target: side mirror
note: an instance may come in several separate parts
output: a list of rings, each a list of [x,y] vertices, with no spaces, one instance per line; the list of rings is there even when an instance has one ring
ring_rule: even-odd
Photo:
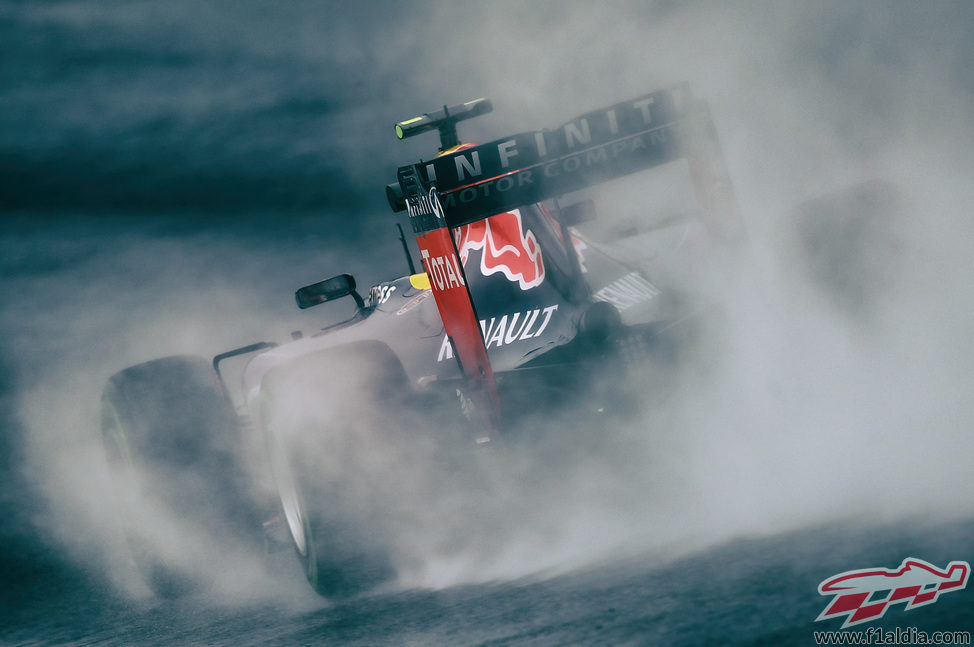
[[[594,220],[597,216],[594,201],[590,200],[584,200],[577,203],[560,208],[559,219],[564,226],[573,226]]]
[[[356,286],[354,277],[348,274],[342,274],[301,288],[295,292],[295,298],[299,308],[306,309],[319,304],[347,296],[353,296],[359,310],[365,307],[363,299],[355,290]]]

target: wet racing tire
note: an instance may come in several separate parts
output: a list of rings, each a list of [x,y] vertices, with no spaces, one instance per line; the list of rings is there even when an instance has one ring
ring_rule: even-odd
[[[404,407],[407,380],[399,359],[383,344],[365,342],[306,356],[264,379],[262,390],[262,416],[269,458],[282,509],[296,552],[310,585],[322,596],[340,598],[359,593],[391,579],[395,574],[391,547],[394,537],[391,520],[397,515],[393,505],[397,471],[411,467],[398,462],[396,447],[403,439],[403,431],[410,423]]]
[[[201,357],[175,356],[162,358],[125,369],[109,379],[102,396],[102,437],[112,476],[114,499],[131,552],[149,588],[160,597],[174,598],[200,587],[200,563],[221,551],[228,541],[235,541],[253,530],[256,515],[246,497],[246,478],[238,460],[240,422],[211,364]]]

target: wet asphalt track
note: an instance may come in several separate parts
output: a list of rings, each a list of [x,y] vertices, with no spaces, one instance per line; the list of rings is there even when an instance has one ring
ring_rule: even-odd
[[[815,591],[820,580],[845,569],[873,563],[896,564],[903,555],[921,554],[935,562],[945,562],[960,553],[970,553],[973,523],[967,522],[922,528],[900,524],[891,527],[815,529],[773,538],[735,541],[667,564],[650,555],[615,563],[609,562],[551,579],[512,581],[435,591],[411,590],[369,595],[340,603],[317,603],[310,598],[288,604],[237,604],[231,607],[210,604],[205,597],[171,603],[121,599],[83,579],[74,581],[65,573],[49,573],[14,584],[22,596],[7,615],[0,640],[13,645],[162,645],[185,644],[238,645],[749,645],[811,645],[813,630],[835,629],[839,621],[813,623],[826,601]],[[974,629],[974,592],[965,591],[944,597],[933,606],[906,612],[893,607],[882,622],[866,625],[889,628],[914,626],[927,632]]]

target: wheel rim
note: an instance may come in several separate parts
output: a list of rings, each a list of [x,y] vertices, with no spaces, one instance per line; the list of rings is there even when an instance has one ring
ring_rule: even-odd
[[[277,487],[278,493],[289,530],[297,550],[302,557],[307,556],[307,539],[304,522],[304,515],[299,493],[292,470],[285,452],[279,440],[272,434],[272,467]]]

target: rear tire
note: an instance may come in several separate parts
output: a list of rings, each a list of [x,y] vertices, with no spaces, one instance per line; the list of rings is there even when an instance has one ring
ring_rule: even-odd
[[[409,387],[402,366],[390,349],[378,343],[357,343],[301,359],[265,379],[263,422],[271,465],[287,525],[306,577],[316,592],[327,597],[346,597],[390,580],[395,574],[390,542],[392,518],[396,517],[379,482],[388,488],[396,468],[396,438],[409,425],[405,402]]]
[[[248,482],[237,458],[240,430],[237,415],[210,363],[201,357],[177,356],[162,358],[125,369],[109,379],[102,397],[102,433],[105,451],[112,470],[116,502],[130,549],[148,587],[160,597],[175,598],[201,585],[198,565],[187,553],[219,551],[255,525],[253,509],[247,500]]]

